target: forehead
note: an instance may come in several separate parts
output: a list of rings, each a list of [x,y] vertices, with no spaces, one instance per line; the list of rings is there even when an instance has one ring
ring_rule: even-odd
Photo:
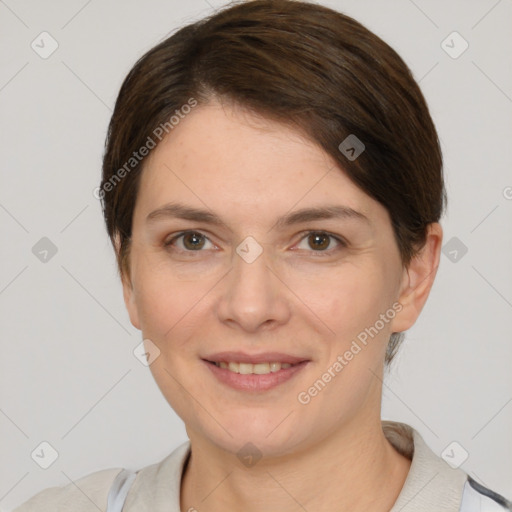
[[[257,209],[262,217],[291,210],[295,205],[303,207],[309,204],[336,203],[370,216],[379,212],[380,205],[353,183],[329,154],[293,128],[234,107],[214,103],[197,107],[181,121],[147,158],[142,175],[136,209],[147,215],[149,211],[177,199],[192,205],[209,208],[242,218],[246,213],[250,218]]]

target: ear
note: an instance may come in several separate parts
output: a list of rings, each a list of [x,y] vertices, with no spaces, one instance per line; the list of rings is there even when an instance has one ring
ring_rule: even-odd
[[[402,332],[407,330],[415,323],[425,304],[433,284],[439,264],[443,233],[440,223],[433,223],[428,226],[426,241],[424,246],[418,254],[413,257],[409,265],[404,269],[402,277],[398,301],[402,307],[391,323],[392,332]]]
[[[137,306],[135,299],[135,294],[132,283],[130,272],[131,269],[121,268],[120,271],[124,302],[128,312],[132,325],[136,328],[140,330],[140,324]],[[117,258],[119,262],[120,246],[120,242],[119,235],[114,236],[114,243]]]

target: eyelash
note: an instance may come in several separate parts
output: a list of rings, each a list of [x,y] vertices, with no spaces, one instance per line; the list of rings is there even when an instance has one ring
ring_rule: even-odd
[[[339,245],[334,248],[316,251],[312,249],[309,251],[320,257],[330,255],[335,251],[347,247],[348,244],[341,238],[326,231],[310,230],[301,233],[301,237],[298,243],[302,242],[305,239],[312,234],[325,235],[336,241]],[[163,244],[165,247],[182,253],[191,254],[203,252],[203,250],[196,250],[198,251],[178,249],[173,248],[174,242],[180,238],[188,234],[195,234],[205,238],[212,243],[207,236],[199,231],[193,230],[187,230],[179,233]]]

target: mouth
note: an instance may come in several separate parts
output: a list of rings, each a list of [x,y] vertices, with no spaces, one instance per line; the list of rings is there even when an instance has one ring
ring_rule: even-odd
[[[222,353],[202,360],[215,378],[223,384],[240,391],[248,391],[257,392],[269,390],[289,380],[303,370],[311,361],[307,359],[277,353],[252,356],[240,353]]]
[[[220,368],[225,369],[231,372],[246,375],[254,374],[259,375],[264,375],[278,372],[282,369],[286,369],[301,363],[290,364],[292,363],[270,362],[264,362],[255,364],[230,361],[206,361]]]

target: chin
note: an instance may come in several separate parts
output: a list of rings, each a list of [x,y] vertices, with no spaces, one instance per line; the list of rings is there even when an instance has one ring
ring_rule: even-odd
[[[276,457],[284,456],[293,452],[296,447],[312,436],[297,431],[297,418],[290,414],[289,420],[282,421],[286,415],[281,415],[277,418],[275,414],[270,412],[262,418],[261,411],[257,420],[254,414],[250,420],[243,413],[233,416],[223,416],[222,428],[214,421],[202,426],[199,430],[201,436],[214,445],[239,457],[248,451],[253,451],[260,455]]]

